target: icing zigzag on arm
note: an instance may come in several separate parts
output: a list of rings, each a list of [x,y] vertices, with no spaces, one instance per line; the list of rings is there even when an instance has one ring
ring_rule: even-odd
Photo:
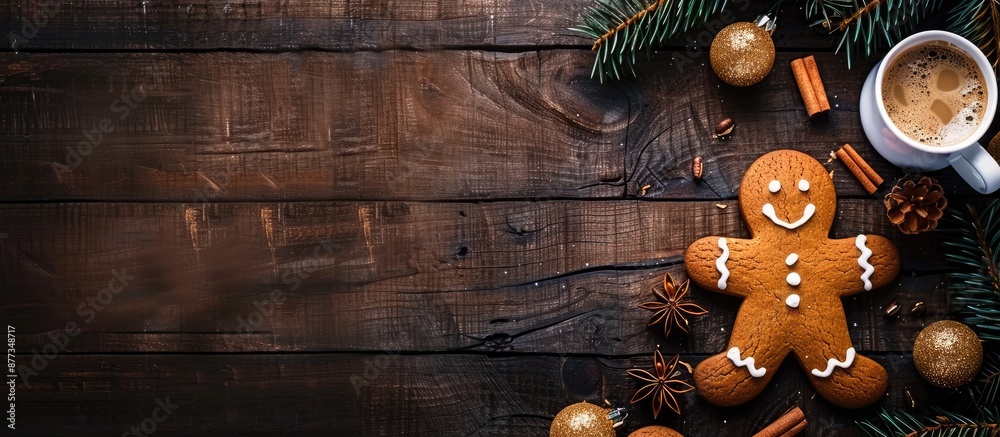
[[[864,269],[864,273],[861,275],[861,279],[864,283],[864,289],[869,292],[872,288],[872,284],[870,278],[874,272],[875,268],[869,263],[869,259],[874,252],[866,246],[867,238],[864,234],[857,236],[855,244],[857,248],[862,252],[858,260],[858,264]]]
[[[720,290],[725,290],[727,287],[727,281],[730,273],[726,265],[725,265],[728,260],[730,252],[725,238],[719,238],[718,243],[719,246],[723,251],[722,255],[716,260],[716,266],[721,275],[717,285]]]

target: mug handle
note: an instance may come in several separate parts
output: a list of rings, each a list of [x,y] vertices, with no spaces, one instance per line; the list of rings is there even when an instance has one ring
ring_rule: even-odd
[[[949,156],[948,160],[962,178],[977,191],[983,194],[989,194],[1000,189],[1000,165],[979,143],[975,144]]]

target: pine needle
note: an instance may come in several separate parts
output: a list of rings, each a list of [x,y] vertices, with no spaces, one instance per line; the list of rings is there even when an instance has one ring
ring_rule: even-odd
[[[949,12],[947,30],[957,34],[971,41],[978,46],[991,61],[996,72],[998,65],[998,54],[1000,54],[1000,6],[996,0],[959,0]]]
[[[970,388],[965,395],[967,399],[966,404],[970,402],[988,402],[986,407],[979,407],[974,417],[936,407],[931,408],[931,415],[918,415],[904,411],[890,411],[883,409],[875,418],[857,422],[860,428],[869,436],[887,437],[891,436],[914,437],[1000,437],[1000,426],[997,422],[995,407],[998,383],[996,379],[993,382]]]
[[[881,4],[881,0],[873,0],[858,10],[856,12],[846,19],[842,20],[838,25],[836,31],[844,31],[854,22],[860,18],[869,14],[870,13]],[[833,34],[833,31],[829,32]]]
[[[920,22],[940,7],[943,0],[806,0],[806,19],[816,19],[810,26],[819,26],[831,33],[840,33],[836,51],[845,53],[849,69],[857,56],[870,57],[881,49],[891,47],[910,34]]]
[[[635,75],[634,66],[637,60],[637,54],[644,52],[647,58],[651,57],[653,49],[660,47],[668,40],[689,30],[725,8],[728,0],[596,0],[594,4],[589,7],[581,19],[582,23],[570,29],[593,39],[592,50],[596,52],[592,75],[597,77],[603,82],[607,79],[620,79],[627,72]]]
[[[944,223],[946,227],[938,229],[943,237],[944,258],[958,268],[958,272],[951,274],[952,285],[948,288],[953,294],[953,300],[959,306],[958,311],[963,317],[963,321],[973,327],[983,341],[1000,341],[1000,266],[1000,210],[1000,201],[994,201],[984,208],[981,213],[974,207],[968,205],[963,213],[953,209]]]

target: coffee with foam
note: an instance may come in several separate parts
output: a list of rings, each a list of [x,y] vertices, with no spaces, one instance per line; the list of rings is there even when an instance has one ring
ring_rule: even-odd
[[[911,48],[898,56],[886,70],[882,85],[882,99],[887,114],[897,128],[908,137],[922,144],[930,146],[948,146],[956,144],[969,137],[981,124],[985,106],[988,100],[983,74],[977,63],[960,49],[943,42],[933,42]]]

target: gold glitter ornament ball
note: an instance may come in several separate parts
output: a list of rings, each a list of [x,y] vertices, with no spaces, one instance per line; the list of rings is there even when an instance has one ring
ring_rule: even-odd
[[[615,422],[608,417],[614,410],[597,406],[586,402],[580,402],[566,407],[556,415],[550,427],[550,437],[616,437]]]
[[[629,437],[684,437],[680,433],[670,428],[663,426],[656,426],[655,425],[641,428],[629,434]]]
[[[972,329],[959,322],[946,320],[933,323],[926,327],[918,334],[913,347],[913,361],[920,375],[930,383],[943,388],[955,388],[970,382],[979,370],[983,356],[982,344]]]
[[[711,66],[720,79],[731,85],[738,86],[749,86],[757,83],[764,79],[772,70],[775,58],[775,47],[770,34],[761,27],[749,22],[738,22],[727,26],[718,33],[711,44],[710,53]]]

